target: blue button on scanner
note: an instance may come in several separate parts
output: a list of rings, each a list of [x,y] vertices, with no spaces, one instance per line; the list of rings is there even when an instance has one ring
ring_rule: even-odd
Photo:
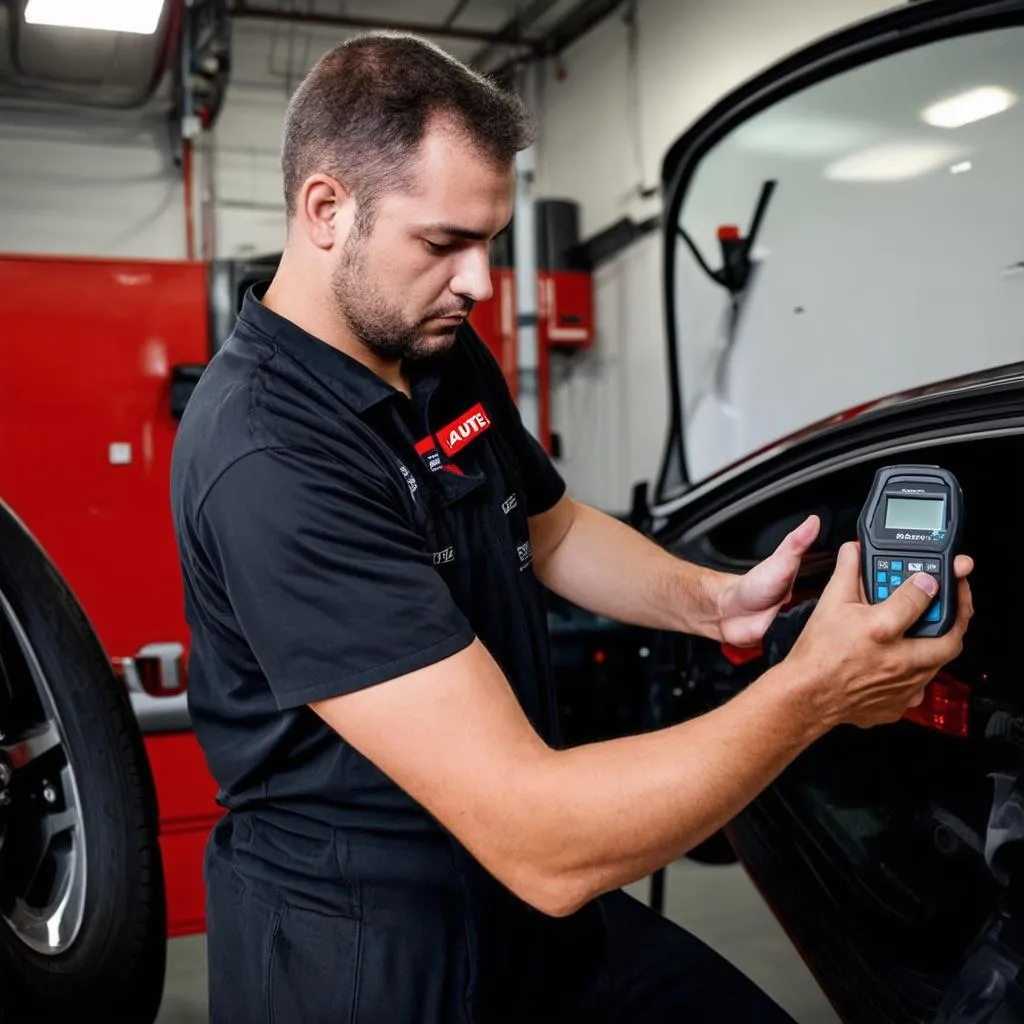
[[[930,607],[924,618],[924,622],[938,622],[941,618],[941,603],[937,598]]]
[[[888,580],[888,574],[883,571],[879,571],[876,575],[876,582],[882,584],[886,584]]]
[[[878,586],[876,590],[876,595],[878,600],[885,600],[889,595],[889,591],[887,587],[882,586]]]
[[[890,566],[891,570],[897,572],[901,572],[903,569],[903,560],[892,560]]]
[[[903,577],[900,575],[894,575],[889,576],[889,585],[893,588],[899,587],[903,582]]]

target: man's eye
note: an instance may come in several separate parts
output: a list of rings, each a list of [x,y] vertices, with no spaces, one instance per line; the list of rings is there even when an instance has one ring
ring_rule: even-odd
[[[436,243],[429,240],[424,240],[426,247],[430,253],[438,255],[449,253],[454,250],[454,245],[450,244]]]

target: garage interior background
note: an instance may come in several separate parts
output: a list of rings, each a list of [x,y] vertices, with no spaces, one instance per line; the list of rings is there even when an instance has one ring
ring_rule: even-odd
[[[263,0],[235,6],[355,20],[441,25],[455,13],[452,29],[485,35],[530,19],[529,36],[546,37],[559,25],[593,26],[567,48],[534,64],[532,82],[519,75],[539,124],[534,197],[570,199],[579,204],[581,236],[588,238],[625,216],[641,222],[659,213],[658,173],[665,150],[719,96],[779,57],[822,34],[892,5],[876,0],[836,0],[813,6],[794,0],[547,0],[399,0],[351,2],[340,0]],[[183,260],[187,254],[180,148],[168,123],[169,81],[162,81],[146,107],[119,112],[41,101],[49,77],[68,75],[59,87],[86,89],[120,67],[106,33],[84,52],[76,39],[76,60],[51,48],[34,53],[36,78],[11,89],[9,8],[0,4],[0,251]],[[552,366],[551,425],[562,443],[558,462],[575,497],[610,511],[624,512],[632,483],[655,477],[665,435],[667,388],[650,386],[666,376],[659,234],[653,231],[597,268],[594,279],[596,342],[587,351],[556,357]],[[231,69],[223,107],[212,129],[197,136],[191,170],[197,256],[240,257],[279,251],[284,235],[278,148],[285,103],[301,76],[328,47],[359,29],[247,16],[233,19]],[[439,34],[433,38],[453,54],[492,72],[523,50]],[[203,254],[202,198],[209,199],[212,216]]]

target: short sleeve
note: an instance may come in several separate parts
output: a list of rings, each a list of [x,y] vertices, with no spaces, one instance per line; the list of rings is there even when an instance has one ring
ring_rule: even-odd
[[[476,333],[470,330],[468,342],[474,346],[487,379],[487,385],[493,399],[500,405],[504,419],[511,429],[507,435],[522,474],[526,493],[525,507],[528,516],[538,515],[548,510],[558,502],[566,491],[565,481],[538,440],[528,431],[522,421],[521,415],[503,374],[493,355]]]
[[[268,680],[278,707],[283,709],[365,688],[426,666],[460,651],[474,639],[471,626],[455,604],[399,497],[371,471],[318,454],[294,449],[267,449],[248,454],[233,464],[217,481],[200,508],[196,533],[222,586],[240,628]]]
[[[529,432],[522,423],[516,409],[516,421],[519,427],[516,436],[516,455],[523,473],[527,493],[526,510],[528,516],[538,515],[552,508],[561,498],[567,489],[564,480],[539,442]]]

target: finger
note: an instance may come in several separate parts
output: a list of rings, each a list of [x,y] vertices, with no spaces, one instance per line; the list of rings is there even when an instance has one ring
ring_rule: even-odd
[[[820,531],[820,519],[816,514],[812,514],[797,527],[790,531],[780,544],[777,550],[782,551],[791,556],[802,557],[815,541]]]
[[[909,641],[912,646],[911,661],[920,670],[931,669],[936,670],[954,660],[960,655],[963,647],[963,639],[970,620],[974,613],[972,596],[969,585],[966,580],[959,580],[958,585],[957,608],[957,616],[949,631],[945,635],[936,638],[916,639]]]
[[[964,578],[970,574],[974,568],[974,561],[970,556],[964,555],[957,555],[954,561],[954,573],[957,578]]]
[[[840,603],[857,602],[864,603],[865,599],[860,569],[860,546],[856,541],[843,543],[839,549],[833,574],[822,594],[821,600],[826,602],[833,601]]]
[[[972,592],[966,579],[960,579],[957,584],[957,615],[953,625],[946,636],[937,639],[947,641],[948,650],[938,652],[938,656],[944,656],[943,664],[951,660],[958,655],[970,620],[974,613]]]
[[[923,687],[911,698],[907,705],[907,709],[919,706],[923,703],[925,692]]]
[[[938,581],[928,574],[919,572],[913,575],[900,586],[885,600],[875,606],[874,611],[881,629],[887,636],[896,637],[903,635],[926,611],[938,591]]]
[[[969,621],[974,615],[973,595],[967,579],[959,579],[957,586],[957,597],[958,607],[957,624],[965,632]]]

